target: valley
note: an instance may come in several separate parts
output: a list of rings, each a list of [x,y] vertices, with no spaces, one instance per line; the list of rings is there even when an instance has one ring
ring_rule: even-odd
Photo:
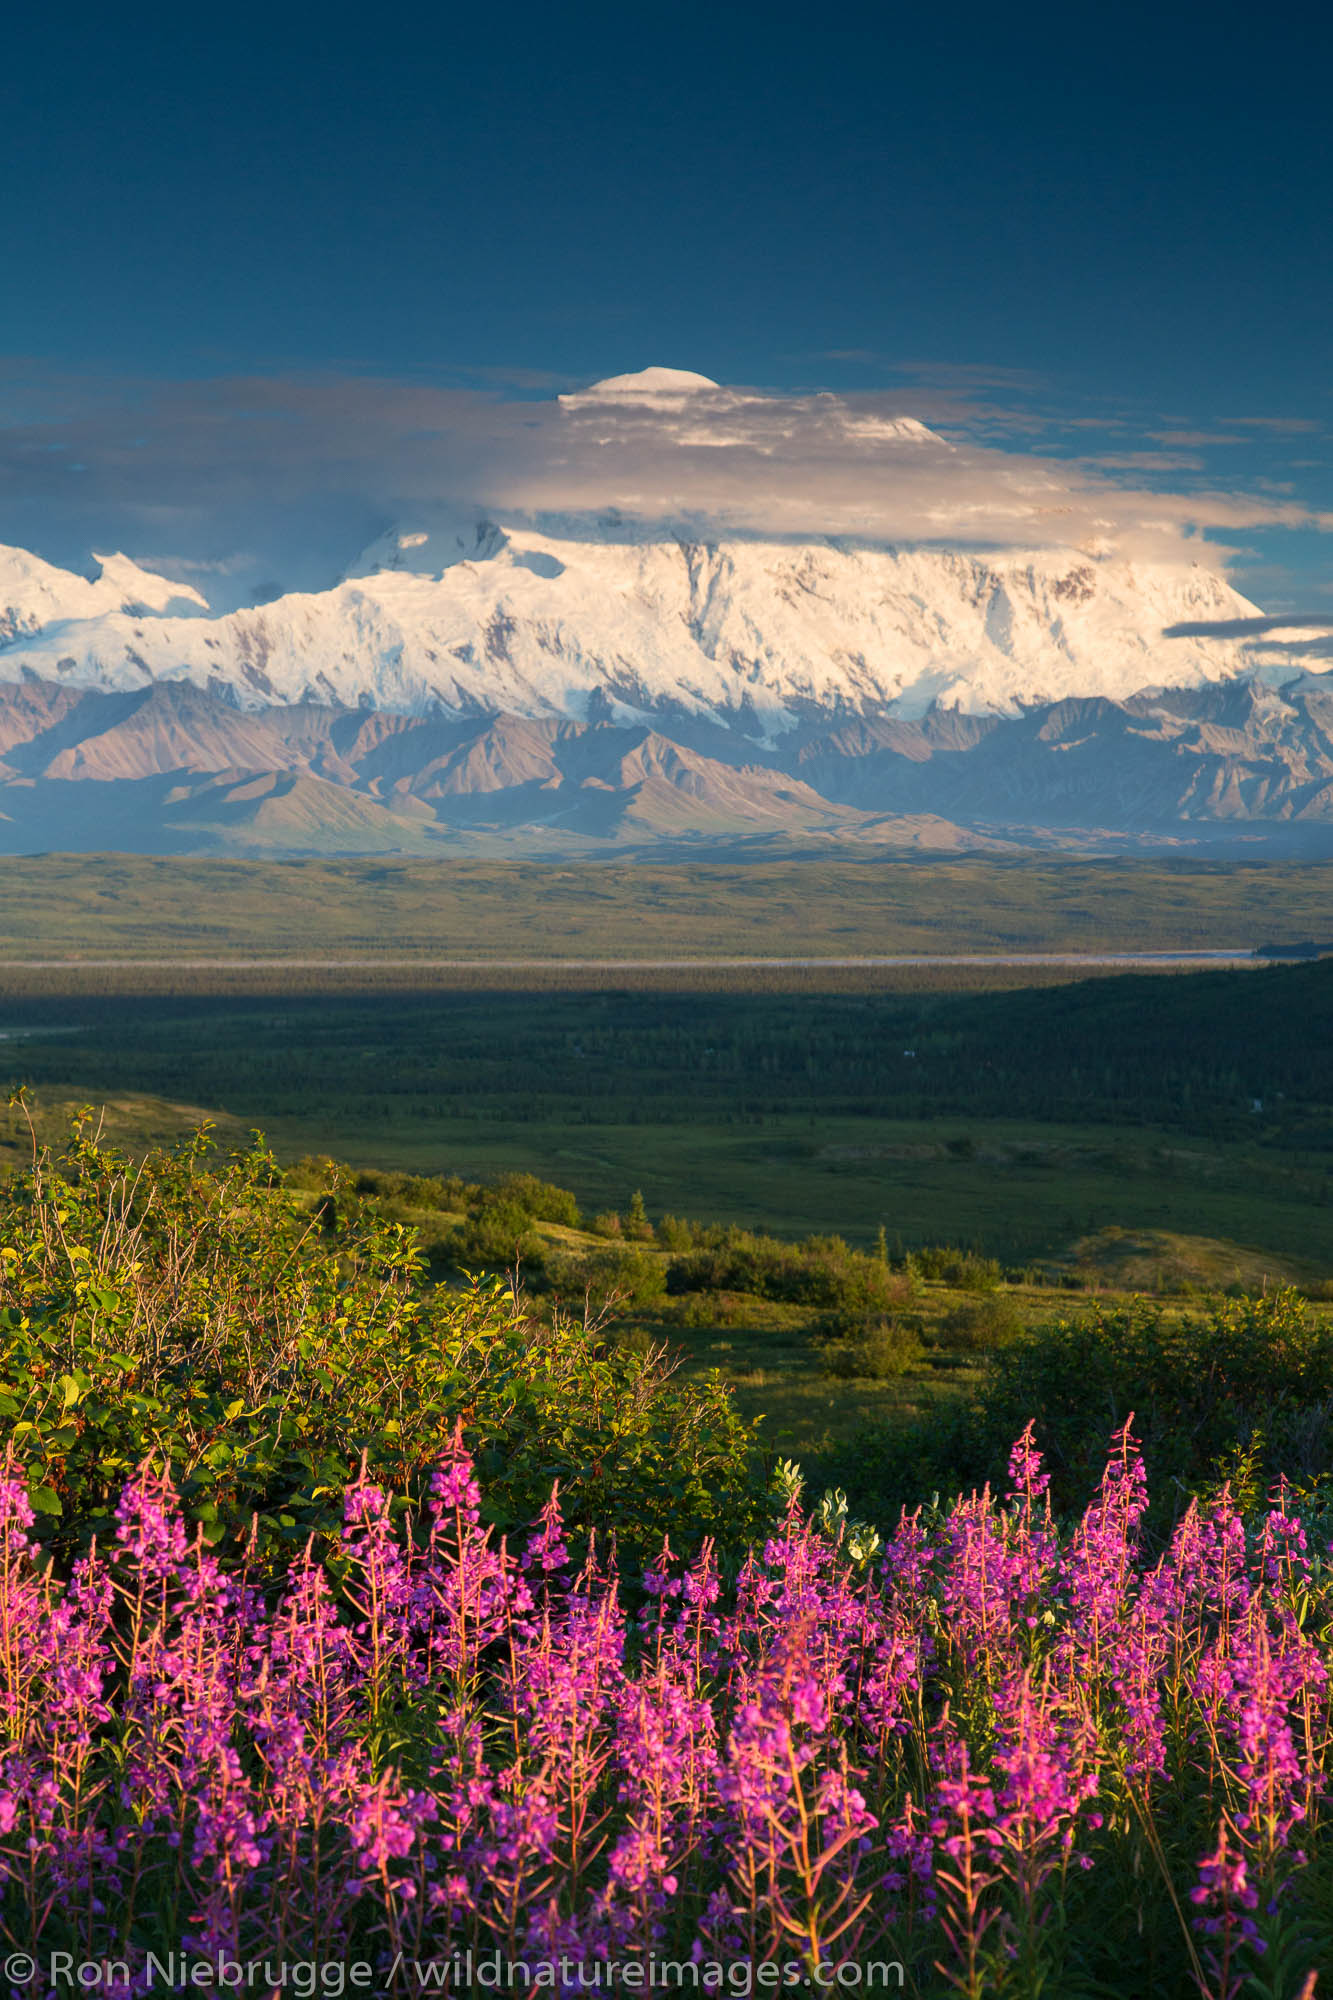
[[[4,1069],[41,1099],[159,1105],[138,1114],[139,1132],[164,1136],[190,1120],[169,1106],[205,1107],[234,1138],[259,1125],[284,1159],[327,1153],[361,1167],[485,1177],[526,1170],[573,1188],[584,1208],[620,1207],[637,1186],[655,1211],[682,1211],[788,1234],[830,1229],[866,1245],[880,1228],[905,1245],[951,1239],[1018,1262],[1071,1254],[1075,1243],[1110,1225],[1225,1241],[1320,1277],[1333,1267],[1333,961],[1243,969],[1073,978],[1069,967],[1035,988],[1022,968],[948,973],[789,973],[785,992],[763,973],[605,975],[562,970],[444,975],[405,967],[379,985],[358,974],[266,972],[158,974],[140,967],[0,972]]]

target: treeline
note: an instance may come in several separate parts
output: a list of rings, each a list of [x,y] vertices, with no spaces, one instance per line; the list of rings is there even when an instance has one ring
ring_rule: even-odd
[[[13,1046],[14,1069],[39,1086],[146,1091],[174,1101],[221,1104],[244,1114],[416,1131],[440,1121],[594,1125],[744,1124],[808,1113],[821,1118],[999,1118],[1169,1126],[1216,1138],[1243,1136],[1326,1150],[1333,1138],[1333,960],[1244,971],[1103,978],[1052,988],[978,994],[788,994],[605,992],[396,994],[310,998],[69,1002],[61,1034],[44,1040],[39,1029]]]

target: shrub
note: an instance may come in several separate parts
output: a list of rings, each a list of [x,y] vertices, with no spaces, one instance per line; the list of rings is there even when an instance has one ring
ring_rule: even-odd
[[[465,1271],[508,1270],[519,1264],[535,1275],[545,1267],[546,1245],[533,1228],[528,1211],[492,1191],[476,1203],[465,1222],[446,1233],[440,1246],[448,1261]]]
[[[106,1526],[119,1486],[148,1455],[169,1459],[192,1521],[229,1548],[254,1528],[261,1561],[336,1527],[348,1473],[364,1455],[369,1477],[409,1493],[458,1417],[486,1475],[489,1513],[503,1527],[532,1518],[557,1477],[574,1523],[615,1529],[627,1546],[648,1547],[667,1530],[732,1537],[756,1518],[752,1436],[720,1383],[679,1384],[660,1354],[609,1353],[592,1332],[558,1314],[541,1324],[496,1281],[451,1291],[428,1285],[415,1233],[356,1205],[321,1228],[262,1147],[213,1165],[202,1134],[188,1148],[135,1165],[78,1134],[63,1158],[38,1157],[32,1171],[0,1187],[0,1417],[22,1457],[44,1537],[62,1560]]]
[[[670,1251],[679,1253],[693,1249],[696,1239],[695,1225],[667,1213],[660,1220],[655,1229],[656,1239],[660,1246]]]
[[[1333,1329],[1314,1320],[1297,1292],[1287,1290],[1256,1299],[1217,1299],[1204,1313],[1172,1314],[1148,1299],[1115,1309],[1099,1307],[1020,1333],[992,1350],[977,1395],[916,1423],[867,1425],[823,1467],[873,1519],[923,1491],[956,1489],[998,1478],[1017,1411],[1034,1420],[1048,1451],[1055,1500],[1063,1508],[1082,1506],[1095,1483],[1108,1436],[1132,1416],[1162,1507],[1184,1505],[1190,1495],[1217,1485],[1240,1454],[1250,1453],[1262,1491],[1281,1478],[1305,1483],[1325,1466],[1333,1401]]]
[[[999,1261],[955,1246],[937,1245],[919,1249],[912,1253],[912,1259],[922,1278],[962,1289],[981,1291],[994,1289],[1002,1280],[1003,1272]]]
[[[457,1176],[425,1176],[411,1175],[405,1177],[402,1195],[405,1204],[412,1209],[438,1212],[462,1206],[471,1192],[469,1185]]]
[[[825,1341],[822,1349],[825,1368],[830,1374],[843,1379],[864,1378],[882,1380],[903,1375],[922,1363],[924,1351],[918,1326],[890,1316],[881,1315],[862,1320],[856,1327]]]
[[[323,1192],[347,1183],[350,1177],[347,1169],[327,1155],[312,1156],[306,1155],[286,1169],[287,1184],[292,1188],[312,1192]]]
[[[661,1259],[627,1244],[548,1258],[547,1277],[558,1295],[568,1300],[587,1298],[594,1311],[604,1310],[608,1304],[616,1303],[633,1308],[643,1308],[664,1298],[667,1278]]]
[[[1170,1316],[1149,1300],[1058,1320],[995,1354],[986,1395],[986,1419],[992,1441],[1019,1404],[1038,1416],[1052,1461],[1076,1496],[1095,1475],[1100,1440],[1133,1412],[1147,1461],[1159,1484],[1173,1478],[1197,1489],[1224,1455],[1262,1438],[1262,1459],[1270,1478],[1313,1471],[1292,1456],[1301,1413],[1333,1396],[1333,1329],[1314,1320],[1296,1291],[1284,1290],[1257,1299],[1217,1300],[1203,1312]]]
[[[700,1290],[748,1292],[760,1297],[824,1309],[849,1308],[867,1312],[888,1309],[910,1295],[910,1279],[894,1273],[876,1257],[857,1252],[839,1237],[811,1237],[797,1244],[740,1230],[719,1235],[673,1260],[667,1273],[667,1290],[676,1295]]]
[[[573,1228],[579,1228],[581,1219],[576,1197],[571,1192],[526,1173],[512,1173],[504,1176],[483,1199],[514,1206],[533,1219]]]
[[[380,1203],[396,1202],[413,1209],[439,1210],[464,1207],[483,1193],[477,1184],[465,1182],[460,1176],[426,1176],[364,1168],[350,1177],[352,1188],[357,1194],[375,1199]],[[334,1174],[331,1186],[348,1179],[347,1170],[330,1161]]]
[[[1024,1319],[1017,1301],[1007,1294],[996,1292],[961,1303],[950,1310],[934,1328],[932,1344],[947,1352],[962,1354],[986,1352],[1016,1339],[1024,1331]]]

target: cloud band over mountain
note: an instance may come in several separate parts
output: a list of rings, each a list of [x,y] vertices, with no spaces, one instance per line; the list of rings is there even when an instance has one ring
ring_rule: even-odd
[[[968,436],[966,394],[945,402],[944,436],[903,412],[916,398],[895,393],[777,395],[661,369],[537,401],[529,391],[489,391],[346,375],[245,377],[159,383],[92,383],[10,365],[0,379],[0,536],[70,562],[93,545],[119,545],[168,575],[213,578],[212,598],[258,596],[266,583],[317,587],[377,528],[426,502],[461,501],[519,515],[597,516],[613,509],[638,517],[714,524],[727,532],[1005,548],[1072,546],[1152,560],[1224,560],[1225,542],[1253,528],[1333,529],[1333,516],[1291,497],[1219,486],[1183,492],[1158,490],[1093,462],[1000,448]]]

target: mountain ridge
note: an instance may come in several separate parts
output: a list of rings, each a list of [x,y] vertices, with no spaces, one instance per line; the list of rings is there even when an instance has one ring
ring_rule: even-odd
[[[559,715],[571,720],[693,717],[771,745],[827,714],[920,716],[935,707],[1004,715],[1075,693],[1123,699],[1146,687],[1195,686],[1248,672],[1252,659],[1242,638],[1208,636],[1208,624],[1233,625],[1263,615],[1214,571],[1196,563],[1140,563],[1074,549],[992,550],[772,538],[653,526],[604,515],[591,522],[553,516],[543,526],[446,513],[381,537],[332,587],[212,616],[199,593],[111,557],[94,583],[15,551],[0,552],[0,675],[117,692],[182,678],[252,709],[309,702],[414,713]]]
[[[935,710],[920,718],[861,718],[796,738],[783,752],[712,732],[706,752],[648,723],[500,715],[412,716],[310,703],[248,711],[184,681],[124,693],[73,689],[34,680],[0,685],[0,851],[93,850],[308,853],[584,852],[705,840],[849,842],[958,851],[1114,843],[1172,845],[1230,835],[1333,841],[1333,684],[1311,676],[1278,692],[1242,682],[1114,704],[1102,697],[1067,700],[1011,718]]]
[[[692,842],[839,841],[948,849],[1200,841],[1225,828],[1291,840],[1333,825],[1333,681],[1267,648],[1273,625],[1215,572],[1194,563],[1146,564],[1077,549],[987,550],[739,535],[607,515],[501,521],[473,510],[438,508],[378,537],[330,588],[214,615],[199,592],[115,555],[89,580],[19,550],[0,550],[0,847],[285,852],[597,851]],[[670,401],[705,393],[708,385],[667,371],[651,392]]]

